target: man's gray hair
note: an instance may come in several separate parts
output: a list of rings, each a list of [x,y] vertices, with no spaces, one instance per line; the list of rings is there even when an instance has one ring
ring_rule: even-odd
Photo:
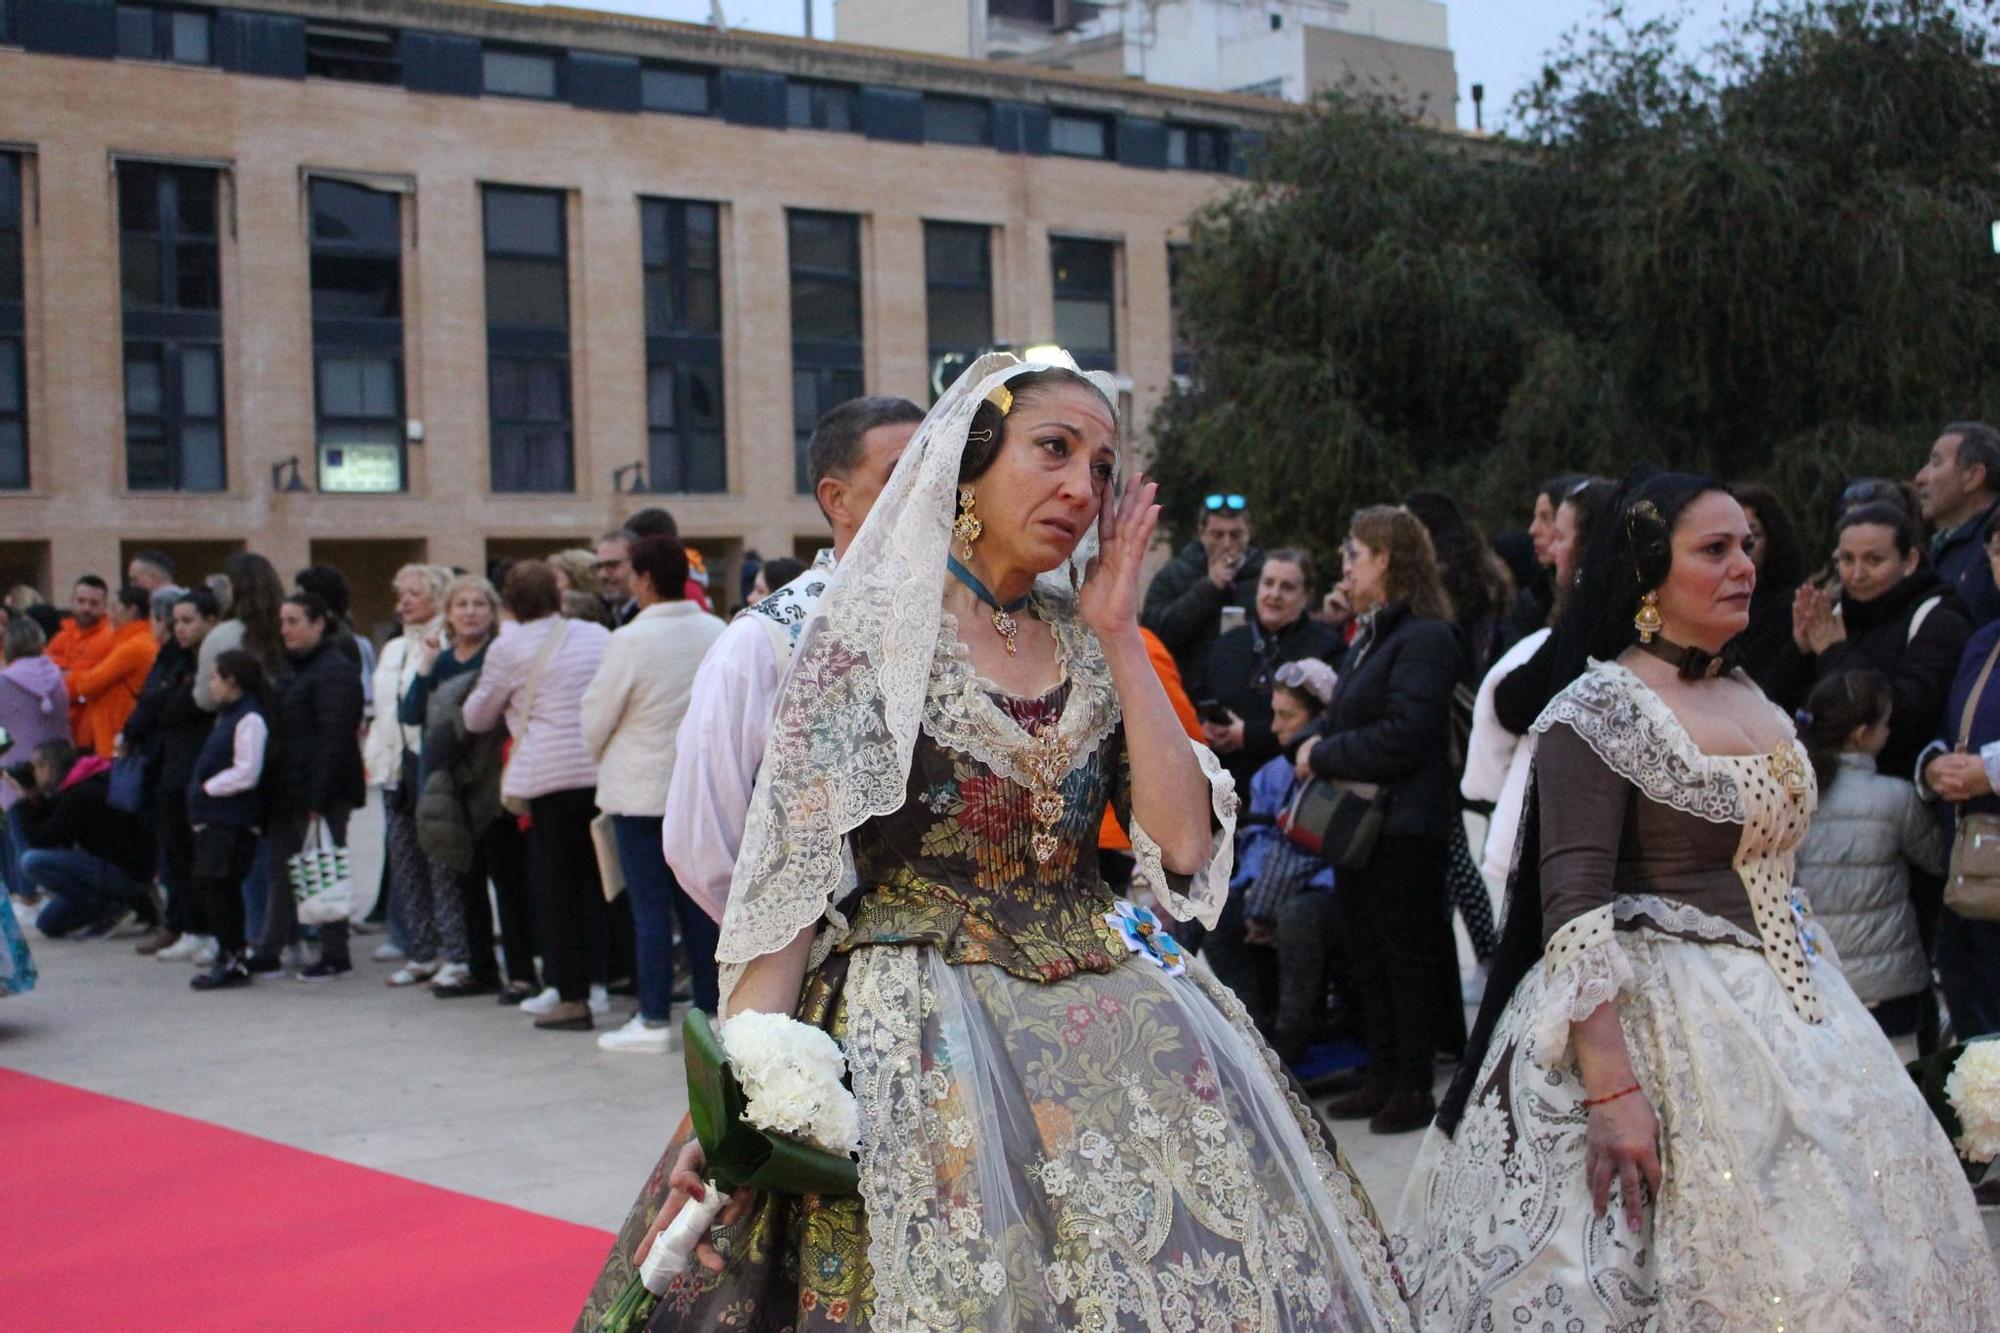
[[[2000,432],[1982,422],[1962,421],[1947,424],[1940,433],[1941,437],[1957,436],[1956,465],[1960,472],[1972,465],[1982,465],[1984,469],[1984,490],[2000,493]]]

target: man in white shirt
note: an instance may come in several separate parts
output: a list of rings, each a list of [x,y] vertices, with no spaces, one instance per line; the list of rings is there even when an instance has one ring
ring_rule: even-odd
[[[833,407],[817,424],[809,447],[809,466],[816,500],[832,528],[833,544],[805,573],[740,615],[710,649],[695,679],[688,708],[678,736],[675,765],[667,797],[662,837],[666,858],[684,892],[716,921],[722,920],[755,780],[762,760],[780,680],[835,562],[846,551],[924,416],[921,408],[902,398],[871,395]]]

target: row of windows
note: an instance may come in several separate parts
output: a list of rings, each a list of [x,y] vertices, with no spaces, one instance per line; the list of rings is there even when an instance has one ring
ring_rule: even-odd
[[[212,168],[122,160],[117,167],[124,347],[127,485],[134,490],[219,491],[227,488],[219,234],[221,172]],[[329,492],[403,490],[406,484],[402,295],[403,221],[400,194],[343,179],[314,176],[307,192],[318,489]],[[488,185],[482,195],[491,487],[496,492],[566,492],[575,490],[566,195],[558,191]],[[719,207],[702,201],[640,199],[647,416],[646,489],[677,493],[726,491]],[[807,490],[806,441],[823,411],[864,391],[861,217],[797,209],[787,214],[797,487]],[[928,355],[945,379],[994,342],[992,228],[980,224],[923,223]],[[0,489],[27,486],[20,158],[0,153]],[[1051,239],[1056,338],[1088,368],[1116,368],[1117,244],[1058,236]]]
[[[604,110],[656,111],[699,116],[725,115],[742,123],[849,133],[869,132],[900,141],[990,147],[1128,162],[1135,165],[1216,172],[1232,170],[1232,131],[1225,127],[1142,120],[1132,143],[1122,144],[1119,117],[1074,109],[1013,107],[1034,117],[1034,127],[1014,126],[1002,135],[996,121],[1008,103],[891,89],[867,93],[889,101],[882,126],[865,124],[864,89],[854,84],[520,45],[416,30],[177,4],[120,3],[103,11],[107,27],[99,34],[93,9],[57,0],[0,0],[0,40],[71,55],[95,55],[224,68],[283,77],[316,77],[408,87],[415,91],[559,100]],[[729,76],[743,84],[736,104],[726,105],[719,85]]]

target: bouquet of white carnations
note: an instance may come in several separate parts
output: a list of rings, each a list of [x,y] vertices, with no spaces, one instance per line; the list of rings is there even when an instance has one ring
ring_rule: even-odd
[[[683,1024],[692,1124],[703,1151],[708,1188],[702,1201],[688,1200],[668,1228],[657,1237],[634,1280],[600,1323],[601,1333],[626,1333],[643,1327],[660,1298],[690,1265],[695,1249],[734,1190],[749,1188],[794,1194],[851,1195],[858,1192],[858,1171],[853,1157],[859,1141],[858,1107],[845,1082],[846,1064],[838,1046],[825,1031],[783,1015],[745,1011],[714,1027],[700,1010],[691,1011]]]
[[[1908,1069],[1956,1149],[1969,1179],[1976,1183],[1996,1157],[2000,1157],[2000,1037],[1988,1036],[1958,1044],[1908,1064]]]

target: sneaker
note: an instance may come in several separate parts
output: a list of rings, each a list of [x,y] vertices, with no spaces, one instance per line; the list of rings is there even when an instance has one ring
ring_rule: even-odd
[[[12,907],[18,922],[24,930],[33,927],[45,903],[44,896],[11,895]]]
[[[520,1003],[519,1008],[523,1013],[538,1017],[548,1013],[561,1003],[559,992],[553,987],[547,987],[538,994]]]
[[[597,1037],[598,1048],[605,1051],[653,1054],[671,1054],[681,1049],[678,1033],[672,1023],[650,1025],[636,1013],[624,1026]]]
[[[610,998],[606,987],[601,985],[592,985],[589,990],[588,1007],[591,1014],[600,1016],[610,1012]]]
[[[205,942],[203,937],[190,933],[183,933],[175,942],[154,952],[152,956],[158,961],[167,962],[187,962],[193,960]]]
[[[253,975],[265,975],[281,973],[286,968],[281,956],[253,952],[245,961],[246,968]]]
[[[190,987],[197,991],[205,991],[246,987],[252,984],[253,977],[242,959],[232,957],[221,961],[209,970],[198,973],[190,979]]]
[[[96,920],[73,933],[72,938],[79,940],[90,940],[104,938],[137,919],[137,912],[129,906],[121,906],[112,908]]]
[[[385,941],[375,946],[370,953],[370,957],[373,961],[385,963],[403,961],[406,957],[404,951],[389,941]]]
[[[298,973],[298,980],[305,982],[314,982],[332,980],[350,974],[353,970],[351,962],[332,960],[323,957]]]
[[[199,948],[190,960],[196,965],[204,967],[211,966],[216,962],[219,955],[219,945],[214,937],[203,937]]]
[[[589,1006],[584,1002],[558,1003],[547,1013],[536,1018],[533,1025],[538,1029],[556,1031],[589,1031],[595,1026]]]
[[[466,964],[448,964],[431,983],[430,989],[434,998],[446,999],[488,995],[498,992],[501,988],[497,979],[476,977]]]
[[[385,984],[392,987],[408,987],[427,981],[439,973],[441,965],[437,961],[421,962],[412,961],[406,964],[386,979]]]

